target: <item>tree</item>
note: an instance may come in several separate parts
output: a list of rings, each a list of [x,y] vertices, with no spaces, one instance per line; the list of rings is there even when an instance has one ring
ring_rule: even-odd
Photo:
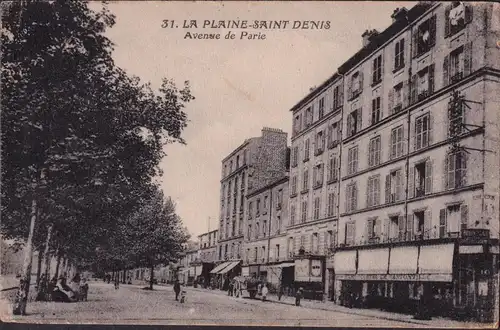
[[[147,203],[136,212],[122,222],[117,233],[114,243],[123,249],[117,253],[125,253],[124,248],[128,249],[126,255],[128,260],[133,260],[136,267],[147,267],[151,270],[150,283],[149,289],[153,289],[155,267],[161,264],[166,265],[172,261],[178,259],[179,255],[183,250],[183,244],[189,239],[189,235],[183,226],[180,218],[175,212],[175,205],[171,198],[165,199],[161,191],[157,191]]]
[[[26,241],[26,254],[24,272],[14,310],[15,314],[24,314],[29,287],[33,242],[46,242],[53,247],[44,251],[57,250],[61,256],[84,260],[96,246],[83,248],[82,240],[97,246],[108,230],[114,227],[117,221],[136,208],[141,194],[123,197],[134,186],[144,187],[152,183],[152,178],[159,174],[158,165],[164,155],[163,144],[176,142],[185,143],[180,134],[188,121],[183,109],[192,98],[188,82],[181,91],[169,79],[164,79],[162,86],[158,92],[153,91],[149,84],[142,84],[138,78],[129,76],[114,64],[112,57],[112,43],[104,35],[106,28],[114,25],[114,17],[106,8],[97,13],[89,10],[85,1],[57,0],[12,2],[2,16],[2,161],[2,234]],[[92,200],[100,201],[98,207],[92,204]],[[93,231],[84,231],[86,223]],[[84,232],[86,237],[77,242]]]

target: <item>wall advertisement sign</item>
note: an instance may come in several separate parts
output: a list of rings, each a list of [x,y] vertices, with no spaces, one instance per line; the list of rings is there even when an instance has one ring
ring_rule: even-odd
[[[323,266],[321,260],[299,259],[295,259],[295,281],[300,282],[322,282],[322,277],[323,272],[322,270]]]

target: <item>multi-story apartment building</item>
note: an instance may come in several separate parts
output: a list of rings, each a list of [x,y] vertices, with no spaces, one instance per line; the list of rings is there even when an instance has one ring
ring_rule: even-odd
[[[340,146],[342,122],[342,111],[344,94],[343,77],[335,73],[331,78],[314,90],[291,109],[293,113],[293,128],[291,152],[290,181],[290,192],[287,251],[288,256],[295,259],[295,281],[308,290],[322,291],[325,287],[327,293],[333,285],[333,276],[332,263],[327,261],[335,244],[337,233],[339,186],[339,172],[341,157]]]
[[[288,174],[283,172],[283,177],[274,182],[247,195],[247,219],[246,224],[247,228],[244,234],[245,243],[244,244],[242,275],[247,276],[255,276],[267,281],[271,286],[275,287],[280,284],[287,285],[293,285],[293,273],[290,273],[290,269],[291,263],[285,263],[289,258],[286,251],[287,237],[285,230],[288,224],[287,222],[289,218],[288,209]]]
[[[199,245],[198,254],[198,258],[200,263],[202,267],[201,273],[202,279],[204,285],[208,286],[210,282],[210,271],[212,271],[217,261],[217,250],[218,234],[218,230],[213,230],[206,233],[204,233],[198,236]]]
[[[339,246],[334,259],[336,299],[343,303],[349,301],[354,293],[365,306],[385,304],[388,308],[412,310],[420,300],[435,313],[445,313],[456,316],[464,315],[484,320],[498,320],[499,162],[499,137],[500,53],[497,43],[500,38],[500,5],[491,3],[433,2],[420,2],[409,10],[403,9],[394,11],[392,25],[382,32],[366,31],[363,48],[340,67],[338,72],[343,78],[345,97],[343,103],[340,184]],[[305,129],[311,135],[294,137],[292,147],[299,149],[302,142],[324,128],[320,123]],[[312,183],[308,183],[309,193],[291,198],[291,207],[304,203],[308,207],[313,203],[311,191]],[[291,177],[302,174],[316,164],[306,167],[301,162],[295,171],[292,167]],[[302,219],[307,223],[313,213],[308,209]]]
[[[233,267],[237,271],[238,262],[242,260],[242,248],[245,224],[247,194],[270,184],[283,176],[286,169],[287,147],[287,134],[281,130],[270,128],[263,128],[260,137],[249,138],[222,161],[222,168],[219,237],[218,244],[218,260],[232,260],[232,264],[220,265],[211,271],[226,275]],[[234,272],[229,274],[235,275]]]

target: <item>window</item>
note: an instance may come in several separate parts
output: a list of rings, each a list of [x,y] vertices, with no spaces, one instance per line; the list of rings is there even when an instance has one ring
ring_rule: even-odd
[[[266,237],[267,233],[267,222],[265,219],[263,222],[262,233],[263,233],[263,237]]]
[[[340,125],[336,122],[329,125],[328,130],[328,148],[332,148],[335,147],[340,139],[340,130],[339,132]]]
[[[385,187],[385,193],[386,203],[392,203],[403,199],[403,181],[402,170],[398,169],[398,170],[393,171],[388,175],[386,176]]]
[[[253,215],[253,203],[250,201],[248,204],[248,218],[251,219]]]
[[[361,130],[362,126],[362,116],[361,118],[362,113],[362,109],[361,108],[351,112],[347,117],[347,137],[353,136],[354,135]]]
[[[351,222],[347,222],[349,223],[346,223],[346,227],[345,234],[346,232],[345,242],[347,246],[351,246],[354,245],[355,239],[355,223]]]
[[[316,135],[316,139],[315,144],[316,148],[315,149],[315,155],[319,155],[324,152],[325,139],[325,135],[323,131],[319,131]]]
[[[267,214],[267,208],[268,200],[268,196],[264,196],[263,207],[263,214]]]
[[[312,107],[308,107],[306,111],[305,126],[308,127],[312,124],[313,111]]]
[[[381,99],[382,98],[378,97],[372,100],[371,119],[371,125],[373,125],[379,122],[381,118]]]
[[[380,177],[381,176],[377,175],[368,178],[367,197],[367,207],[370,207],[375,206],[380,204]]]
[[[418,212],[414,212],[414,226],[415,224],[414,233],[411,235],[413,236],[417,239],[423,239],[423,237],[429,238],[428,237],[427,228],[425,228],[426,226],[425,222],[426,218],[425,213],[424,211],[416,211]]]
[[[447,190],[452,189],[456,189],[462,187],[466,185],[466,169],[467,171],[466,162],[466,153],[462,150],[458,150],[460,151],[449,153],[447,156],[445,162],[446,188]]]
[[[334,237],[333,232],[332,230],[328,230],[325,234],[325,244],[326,250],[330,250],[335,247]]]
[[[296,212],[295,205],[292,205],[290,208],[290,225],[294,225],[295,224],[295,220]]]
[[[460,31],[465,28],[466,25],[472,21],[472,6],[464,4],[463,2],[455,1],[445,9],[445,38],[454,35]]]
[[[313,170],[313,178],[314,188],[318,188],[322,186],[323,182],[324,171],[324,167],[323,164],[319,164],[315,166]]]
[[[367,236],[368,242],[373,243],[374,238],[379,238],[381,233],[381,220],[374,218],[372,218],[367,220]]]
[[[404,98],[403,93],[403,88],[404,84],[400,83],[394,87],[393,93],[392,95],[390,94],[389,96],[391,105],[390,106],[390,110],[391,114],[396,113],[397,113],[403,109]],[[391,97],[393,97],[392,101]]]
[[[414,168],[410,168],[409,189],[409,198],[412,198],[414,193],[416,197],[420,197],[432,192],[432,160],[428,160],[424,162],[417,163]],[[415,189],[415,192],[412,190]],[[415,186],[412,185],[415,184]]]
[[[293,148],[292,159],[292,167],[296,167],[298,163],[298,146],[296,146]]]
[[[403,125],[400,126],[395,128],[391,130],[390,150],[390,159],[392,159],[400,157],[404,154],[404,134]]]
[[[313,218],[314,220],[318,220],[319,219],[320,211],[320,197],[315,197],[314,200],[314,209]]]
[[[280,245],[278,244],[276,244],[275,249],[275,260],[278,261],[280,257]]]
[[[259,222],[256,222],[255,229],[255,236],[256,240],[258,238],[260,233],[260,229]]]
[[[236,168],[239,168],[240,164],[240,156],[238,155],[236,159]]]
[[[424,99],[434,92],[434,64],[433,64],[421,70],[415,75],[412,76],[411,86],[411,103],[415,103]]]
[[[358,168],[358,147],[356,146],[357,147],[353,147],[348,150],[348,175],[350,175],[356,173]]]
[[[319,251],[319,246],[318,233],[313,233],[312,236],[312,245],[311,249],[313,253],[318,253]]]
[[[352,99],[358,96],[362,91],[363,80],[363,76],[361,72],[357,71],[359,72],[354,73],[352,77],[351,78],[349,92],[349,98]]]
[[[257,199],[256,202],[256,216],[259,216],[260,212],[260,199]]]
[[[450,53],[449,59],[450,63],[449,70],[450,83],[454,83],[462,79],[464,75],[464,47],[462,46]]]
[[[309,160],[310,144],[310,140],[308,139],[307,138],[304,142],[304,157],[303,161],[305,162]]]
[[[294,239],[293,237],[289,237],[287,242],[287,246],[288,256],[291,257],[294,255],[294,248],[295,250],[294,243]]]
[[[329,158],[328,167],[328,174],[327,181],[329,182],[333,182],[337,180],[338,180],[337,158],[337,157],[334,156]]]
[[[277,218],[277,225],[276,232],[278,235],[281,231],[282,225],[281,216],[278,215]]]
[[[302,201],[302,206],[301,213],[302,211],[301,217],[301,221],[302,223],[306,221],[307,215],[307,201]]]
[[[319,119],[322,119],[324,116],[324,97],[322,97],[319,101],[319,106],[318,113]]]
[[[257,262],[258,256],[258,249],[256,246],[254,249],[254,262]]]
[[[430,145],[430,135],[431,131],[430,126],[430,114],[428,113],[417,118],[415,124],[415,132],[414,149],[419,150],[426,147]]]
[[[372,63],[372,85],[378,84],[378,83],[382,81],[382,55],[380,55],[374,59]]]
[[[335,215],[335,193],[331,192],[328,193],[327,216],[329,216],[330,217]]]
[[[356,210],[357,208],[357,188],[355,183],[347,185],[346,190],[346,204],[345,208],[346,212],[351,212]]]
[[[303,182],[302,191],[307,191],[309,187],[308,180],[309,178],[308,169],[304,169],[303,178]]]
[[[278,191],[276,206],[276,209],[281,209],[283,201],[283,190],[281,189],[279,190]]]
[[[434,15],[419,25],[417,30],[414,36],[414,42],[415,56],[419,56],[425,53],[431,49],[434,45],[436,40],[436,16]]]
[[[300,115],[296,115],[294,119],[294,134],[296,134],[300,132],[301,128],[301,117]]]
[[[297,177],[298,176],[294,175],[291,180],[291,194],[294,195],[297,193]]]
[[[402,39],[395,43],[395,50],[394,55],[395,53],[394,62],[394,70],[396,71],[404,67],[405,63],[404,62],[404,39]]]
[[[341,91],[340,86],[336,86],[333,91],[333,105],[334,109],[336,109],[343,105],[342,104]]]
[[[376,136],[378,137],[372,138],[369,142],[369,155],[368,166],[371,167],[376,166],[380,164],[381,143],[381,139],[380,136]]]

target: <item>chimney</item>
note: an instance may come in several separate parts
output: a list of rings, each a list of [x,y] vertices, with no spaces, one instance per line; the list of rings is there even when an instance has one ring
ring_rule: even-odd
[[[391,16],[392,20],[392,23],[394,23],[401,20],[405,20],[407,18],[407,14],[408,10],[404,7],[402,8],[396,8]]]
[[[370,43],[371,39],[377,35],[378,35],[378,31],[374,29],[375,30],[364,30],[366,31],[362,34],[363,42],[363,47],[365,47]]]

